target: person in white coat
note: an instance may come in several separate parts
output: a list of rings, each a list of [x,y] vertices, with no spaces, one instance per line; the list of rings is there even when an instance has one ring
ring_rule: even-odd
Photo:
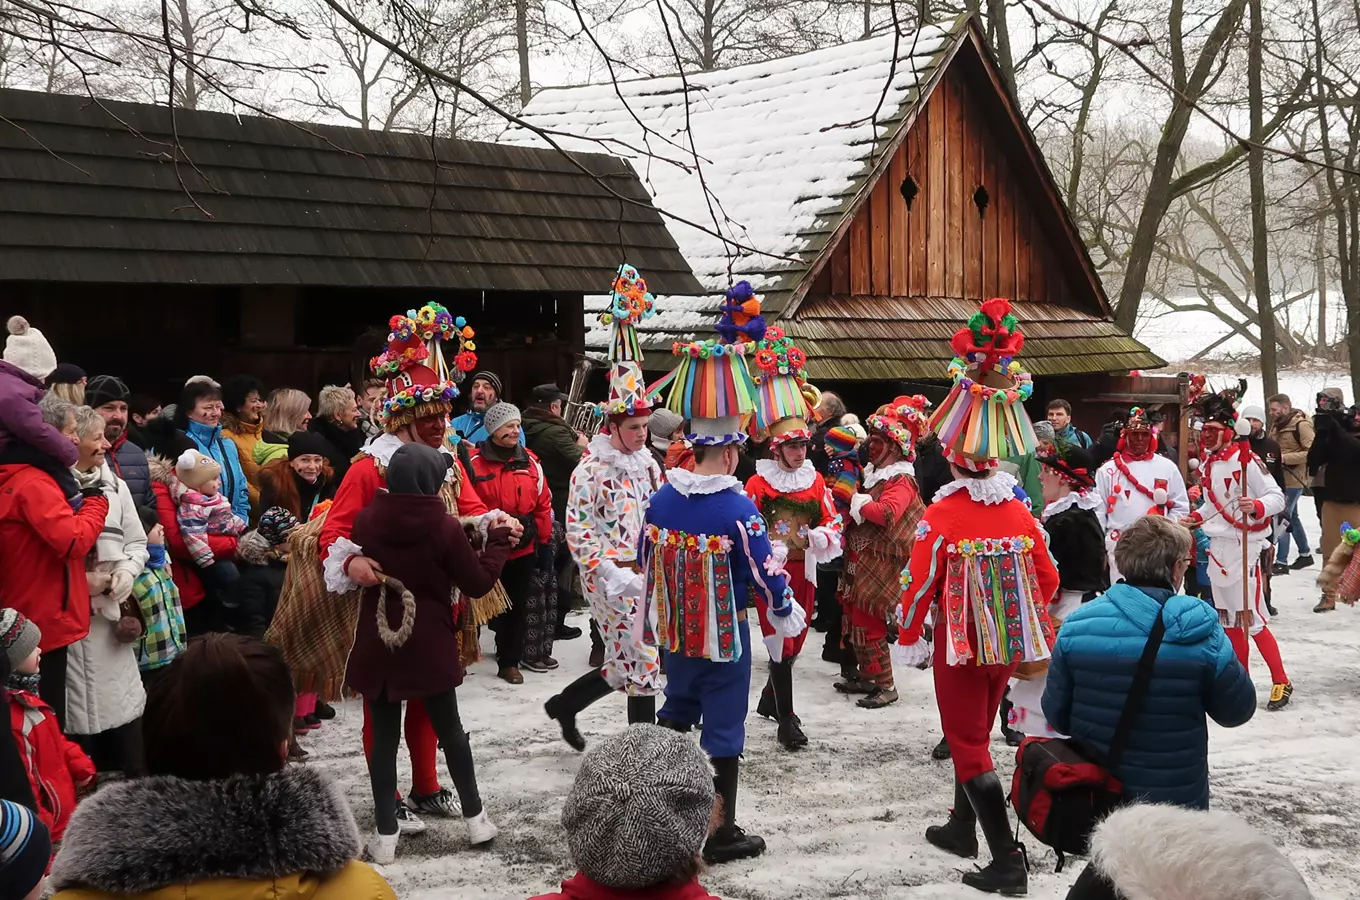
[[[1267,708],[1274,712],[1287,705],[1293,692],[1277,644],[1268,627],[1270,617],[1264,594],[1263,552],[1269,540],[1274,519],[1288,507],[1284,492],[1245,440],[1250,429],[1234,408],[1232,395],[1226,392],[1204,396],[1197,407],[1204,420],[1200,438],[1202,487],[1205,503],[1183,521],[1192,528],[1201,528],[1208,541],[1208,581],[1213,603],[1242,666],[1248,666],[1249,648],[1246,634],[1251,635],[1272,675],[1272,694]]]
[[[118,770],[130,777],[146,774],[140,720],[146,700],[133,644],[143,631],[136,601],[131,601],[132,585],[149,559],[145,531],[129,487],[114,474],[104,457],[110,446],[104,435],[104,419],[88,406],[77,409],[78,460],[72,471],[81,488],[99,487],[110,501],[104,529],[87,561],[91,611],[90,633],[68,649],[66,734],[86,748],[100,770]]]
[[[1134,407],[1123,429],[1114,456],[1100,467],[1096,475],[1095,493],[1100,502],[1095,511],[1105,532],[1111,583],[1118,582],[1120,575],[1115,561],[1114,548],[1121,533],[1145,515],[1157,514],[1179,519],[1190,512],[1186,488],[1177,464],[1156,452],[1158,443],[1152,424],[1142,409]]]

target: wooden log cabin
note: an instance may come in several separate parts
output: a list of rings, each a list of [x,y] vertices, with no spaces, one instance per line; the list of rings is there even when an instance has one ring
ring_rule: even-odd
[[[861,413],[902,389],[941,396],[951,336],[986,297],[1010,297],[1028,339],[1021,359],[1037,380],[1029,414],[1042,418],[1047,400],[1061,396],[1073,401],[1079,424],[1096,429],[1109,408],[1079,401],[1112,390],[1107,378],[1165,363],[1114,324],[1108,297],[1041,153],[989,51],[977,19],[966,17],[896,38],[891,34],[797,56],[704,73],[541,91],[524,113],[533,124],[606,142],[613,152],[632,158],[659,205],[705,227],[671,226],[679,244],[707,292],[703,297],[661,297],[661,314],[641,329],[650,368],[666,369],[670,344],[711,331],[719,292],[744,277],[763,295],[766,317],[784,327],[810,356],[809,375],[818,385],[839,391]],[[602,348],[607,335],[588,318],[588,346]],[[533,144],[535,136],[519,130],[506,139]],[[587,297],[588,314],[600,302]]]
[[[535,384],[556,380],[565,386],[584,345],[583,296],[609,287],[616,267],[625,260],[641,268],[658,291],[693,293],[702,290],[629,162],[612,156],[442,139],[184,110],[171,114],[163,107],[0,89],[0,320],[20,313],[45,332],[61,360],[125,378],[133,390],[170,399],[189,375],[253,373],[270,385],[315,389],[364,377],[367,360],[379,351],[390,315],[437,300],[475,327],[481,366],[499,372],[510,398],[523,398]]]

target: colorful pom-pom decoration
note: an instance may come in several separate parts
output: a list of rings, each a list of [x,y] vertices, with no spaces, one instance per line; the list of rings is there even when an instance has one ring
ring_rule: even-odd
[[[1348,522],[1344,522],[1341,527],[1341,536],[1343,541],[1349,546],[1353,547],[1360,543],[1360,529],[1357,529]]]

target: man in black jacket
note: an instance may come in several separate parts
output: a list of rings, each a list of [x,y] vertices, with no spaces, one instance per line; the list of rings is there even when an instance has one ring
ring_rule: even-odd
[[[580,459],[588,442],[562,418],[568,396],[555,384],[543,384],[532,389],[530,403],[522,417],[522,431],[525,444],[538,458],[551,493],[554,517],[553,550],[553,565],[557,573],[557,623],[555,639],[563,640],[580,637],[580,628],[566,626],[565,617],[574,605],[574,564],[565,540],[565,514],[571,475]]]
[[[1321,511],[1322,535],[1321,539],[1322,561],[1324,566],[1341,540],[1342,522],[1360,522],[1360,410],[1356,407],[1344,408],[1339,389],[1330,388],[1317,395],[1318,408],[1314,419],[1315,437],[1307,459],[1308,472],[1324,484]],[[1315,613],[1334,610],[1334,599],[1324,596],[1315,609]]]

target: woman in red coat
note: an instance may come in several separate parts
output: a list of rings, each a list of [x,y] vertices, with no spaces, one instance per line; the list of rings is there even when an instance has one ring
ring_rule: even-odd
[[[366,699],[374,738],[369,766],[375,804],[376,832],[369,849],[375,863],[391,863],[399,835],[396,810],[391,801],[397,790],[396,752],[401,733],[401,702],[420,699],[444,751],[473,845],[485,843],[496,835],[479,798],[471,749],[459,717],[455,690],[464,677],[458,651],[455,603],[488,593],[500,574],[509,550],[509,527],[491,527],[482,556],[476,555],[460,523],[448,515],[439,493],[453,459],[422,444],[409,443],[394,452],[387,473],[387,489],[354,518],[353,538],[380,567],[386,583],[364,590],[353,648],[347,663],[346,682]]]
[[[511,600],[511,608],[488,623],[496,633],[496,647],[499,677],[512,684],[524,683],[519,668],[521,661],[529,663],[532,670],[542,671],[546,653],[532,659],[522,659],[526,651],[525,633],[532,619],[536,627],[555,617],[547,616],[542,592],[534,596],[533,577],[538,567],[551,567],[552,497],[538,459],[520,444],[521,413],[514,405],[502,402],[494,405],[484,415],[484,425],[491,437],[478,447],[471,461],[470,481],[487,508],[499,509],[524,525],[524,533],[505,566],[500,580]]]
[[[53,710],[64,729],[66,718],[67,647],[83,639],[89,633],[91,608],[84,559],[94,548],[109,511],[108,501],[97,487],[83,490],[78,509],[74,510],[54,477],[35,465],[19,463],[0,465],[0,573],[0,607],[16,608],[42,631],[41,697]],[[64,402],[44,401],[43,418],[76,443],[74,407]]]

